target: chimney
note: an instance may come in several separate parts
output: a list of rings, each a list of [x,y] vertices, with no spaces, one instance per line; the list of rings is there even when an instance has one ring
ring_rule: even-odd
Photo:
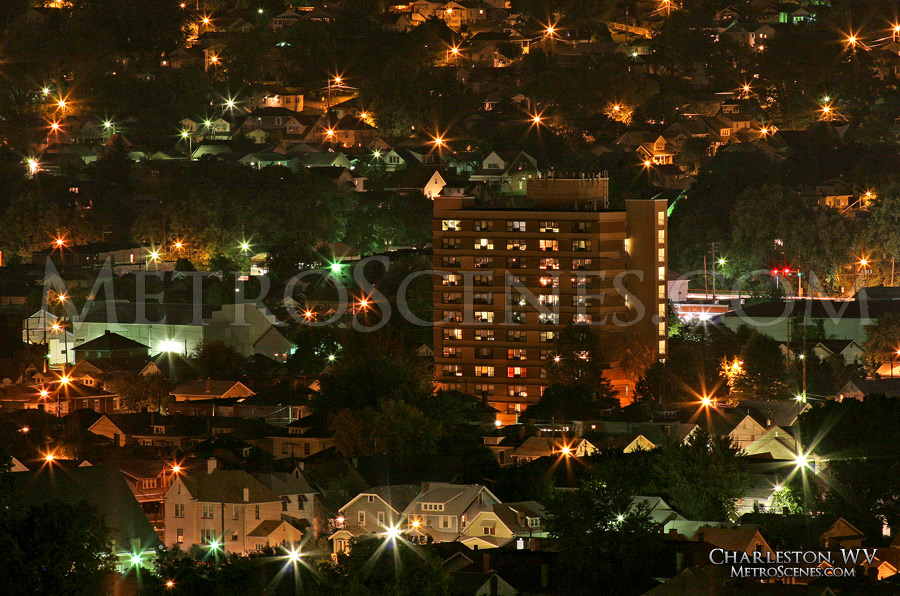
[[[207,473],[210,474],[215,470],[217,469],[217,459],[214,457],[210,457],[207,462]]]
[[[703,542],[704,540],[705,535],[703,530],[702,529],[697,532],[696,536],[696,540],[699,542]]]
[[[491,570],[490,553],[486,552],[482,554],[483,569],[483,573],[489,573]]]
[[[423,482],[421,485],[421,491],[423,494],[427,492],[428,492],[430,486],[428,482]]]
[[[245,502],[249,502],[250,498],[249,493],[249,488],[244,486],[243,491],[243,501]]]

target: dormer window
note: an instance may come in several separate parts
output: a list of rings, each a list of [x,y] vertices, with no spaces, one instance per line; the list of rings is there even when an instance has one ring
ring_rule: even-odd
[[[165,434],[165,426],[161,425],[154,425],[152,428],[153,434]]]
[[[444,503],[421,503],[422,511],[444,511]]]
[[[527,525],[532,528],[539,527],[540,525],[540,521],[541,521],[539,517],[527,517]]]

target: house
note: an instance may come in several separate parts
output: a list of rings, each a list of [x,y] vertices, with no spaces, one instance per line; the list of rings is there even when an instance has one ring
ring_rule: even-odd
[[[294,171],[298,171],[302,164],[300,158],[287,155],[281,153],[261,151],[247,154],[237,160],[240,164],[257,169],[262,169],[267,167],[276,166],[285,167]]]
[[[303,19],[305,15],[301,10],[295,8],[291,8],[270,19],[269,26],[276,31],[279,29],[293,27]]]
[[[320,168],[311,168],[307,171],[312,175],[330,181],[342,188],[348,188],[356,192],[365,192],[365,182],[369,178],[362,176],[354,176],[350,169],[343,167],[322,167]]]
[[[661,531],[666,532],[672,527],[672,522],[685,520],[685,518],[671,508],[665,500],[660,497],[638,495],[633,497],[628,509],[633,510],[642,509],[647,511],[651,522],[659,526]]]
[[[344,154],[340,152],[328,151],[317,151],[305,155],[302,161],[303,165],[308,168],[327,168],[338,167],[350,169],[351,163],[348,157]]]
[[[865,535],[859,529],[842,517],[841,517],[830,526],[820,537],[820,544],[825,549],[833,550],[861,548],[865,539]]]
[[[485,549],[499,547],[517,538],[526,538],[529,544],[531,539],[538,538],[543,538],[547,536],[544,520],[545,514],[542,504],[532,501],[523,502],[494,504],[491,508],[477,513],[463,531],[459,541],[471,548]]]
[[[117,569],[120,573],[137,566],[151,568],[160,541],[123,476],[115,466],[107,465],[84,466],[67,468],[63,474],[54,462],[49,462],[36,471],[9,474],[7,480],[7,507],[20,510],[60,501],[77,506],[87,503],[96,507],[111,531],[114,553],[117,559]]]
[[[560,439],[544,436],[529,437],[520,445],[513,450],[510,456],[516,463],[523,463],[543,457],[585,457],[598,452],[598,448],[590,442],[582,438],[566,439]]]
[[[356,496],[339,510],[335,523],[336,530],[329,538],[333,545],[333,550],[335,554],[347,551],[353,538],[375,533],[383,533],[389,528],[394,528],[400,525],[403,512],[420,491],[417,485],[389,485],[370,488]]]
[[[446,186],[446,180],[440,167],[422,165],[395,172],[385,183],[385,189],[405,193],[421,193],[426,197],[432,199],[440,194],[441,190]]]
[[[291,87],[275,84],[264,84],[262,89],[253,95],[249,103],[251,109],[262,108],[283,108],[297,112],[302,112],[304,108],[304,96],[302,92],[299,88]]]
[[[327,421],[321,417],[313,415],[299,418],[286,425],[286,434],[272,435],[267,438],[270,452],[276,459],[291,458],[305,458],[330,448],[334,446],[333,431],[328,426]]]
[[[304,533],[309,532],[311,536],[317,536],[321,531],[320,517],[322,516],[322,505],[319,498],[319,492],[311,486],[298,467],[290,473],[279,472],[253,473],[254,478],[282,499],[282,518],[290,522]]]
[[[730,439],[737,450],[743,450],[767,432],[765,427],[760,424],[754,417],[748,414],[742,414],[737,411],[724,413],[717,408],[710,408],[710,416],[699,416],[696,422],[711,435]]]
[[[149,356],[149,347],[141,343],[107,330],[104,334],[92,340],[74,346],[75,359],[76,363],[87,359],[131,359],[135,358],[144,359]]]
[[[199,376],[199,372],[190,360],[178,353],[174,352],[160,352],[149,361],[138,373],[145,376],[156,374],[162,375],[171,382],[177,384]]]
[[[523,151],[515,152],[501,152],[493,151],[482,160],[481,168],[470,176],[470,182],[483,182],[504,193],[524,193],[528,179],[539,177],[536,159]]]
[[[750,554],[757,552],[763,553],[764,558],[769,556],[774,552],[762,536],[758,529],[754,527],[743,528],[703,527],[697,531],[694,540],[698,542],[705,542],[716,548],[720,548],[725,550]]]
[[[476,514],[489,508],[501,501],[483,485],[465,485],[431,482],[423,483],[419,493],[402,513],[410,536],[425,540],[429,538],[436,542],[456,540]]]
[[[783,489],[780,484],[781,479],[770,474],[750,473],[747,482],[744,486],[741,495],[735,502],[735,513],[740,516],[758,511],[781,512],[776,505],[776,499],[778,492]]]
[[[879,379],[861,379],[848,381],[839,391],[836,399],[839,401],[846,399],[855,399],[862,401],[870,395],[884,395],[888,397],[900,397],[900,378],[883,378]]]
[[[282,518],[283,501],[281,497],[244,470],[221,470],[214,458],[208,461],[207,473],[178,476],[165,494],[165,545],[187,548],[193,544],[243,555],[270,546],[288,546],[300,542],[303,536],[301,531]]]
[[[239,381],[202,379],[184,383],[172,390],[171,395],[178,401],[216,400],[237,397],[245,397],[254,395],[254,392]]]
[[[636,151],[642,160],[657,166],[673,164],[675,153],[674,149],[670,148],[665,136],[659,135],[654,142],[641,143],[637,148]]]

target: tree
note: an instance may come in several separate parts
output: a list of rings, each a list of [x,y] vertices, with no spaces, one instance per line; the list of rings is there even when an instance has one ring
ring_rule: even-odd
[[[122,408],[127,412],[138,412],[144,409],[164,413],[168,411],[168,406],[172,399],[170,392],[172,388],[169,381],[161,374],[145,375],[134,373],[124,373],[114,378],[110,383],[111,390],[122,397]]]
[[[374,408],[384,399],[401,400],[415,405],[430,397],[432,381],[424,367],[396,341],[383,337],[381,333],[353,335],[328,374],[322,376],[320,393],[313,398],[313,406],[317,411],[334,412],[347,408],[353,409]],[[379,335],[381,339],[367,336]]]
[[[779,343],[770,337],[754,330],[750,335],[742,349],[739,357],[724,366],[724,371],[727,376],[731,397],[735,399],[752,399],[777,400],[789,397],[786,367]]]
[[[636,401],[654,401],[660,403],[678,401],[683,398],[683,393],[676,378],[671,371],[666,363],[657,361],[650,365],[636,384],[634,393]]]
[[[726,521],[734,509],[734,503],[741,495],[747,479],[747,474],[738,455],[738,451],[727,438],[713,437],[698,429],[685,444],[672,444],[664,445],[654,468],[654,475],[661,491],[668,495],[670,504],[690,520]]]
[[[611,384],[604,388],[602,393],[593,391],[587,385],[571,385],[553,384],[546,388],[538,403],[528,407],[524,413],[525,418],[547,420],[554,417],[557,421],[572,420],[588,420],[600,418],[600,411],[619,406],[619,401]]]
[[[640,593],[654,585],[653,569],[646,563],[659,555],[662,544],[662,537],[645,507],[630,507],[631,495],[598,480],[592,480],[583,484],[578,490],[554,493],[547,505],[547,527],[558,548],[555,572],[560,576],[563,593],[575,596],[582,595]]]
[[[209,377],[222,378],[232,378],[243,375],[247,366],[247,361],[237,350],[221,341],[204,341],[196,346],[191,357],[202,374]]]
[[[379,409],[367,408],[359,410],[346,409],[336,414],[330,427],[334,430],[336,447],[345,456],[371,455],[377,453],[385,454],[401,462],[410,462],[412,458],[435,453],[437,442],[441,435],[441,427],[439,423],[426,417],[420,410],[402,401],[386,399],[379,404]]]
[[[325,594],[339,596],[350,594],[358,596],[373,596],[387,594],[394,596],[449,596],[448,579],[439,562],[401,538],[394,539],[376,535],[360,538],[352,542],[349,553],[338,554],[337,563],[324,565],[322,570],[327,587]]]
[[[550,382],[565,385],[584,385],[604,395],[610,392],[611,384],[603,375],[605,367],[598,339],[589,326],[570,323],[560,332],[555,344],[555,354],[548,360],[545,368]]]
[[[866,339],[864,345],[866,364],[870,371],[875,371],[884,363],[894,360],[900,347],[900,313],[885,313],[878,317],[875,323],[865,326]]]
[[[11,596],[31,594],[67,594],[75,596],[90,596],[106,592],[105,581],[114,570],[115,557],[111,551],[111,535],[103,517],[94,507],[86,503],[75,505],[62,502],[50,502],[24,511],[6,511],[0,518],[0,547],[5,555],[0,559],[0,585],[4,585],[4,593]]]

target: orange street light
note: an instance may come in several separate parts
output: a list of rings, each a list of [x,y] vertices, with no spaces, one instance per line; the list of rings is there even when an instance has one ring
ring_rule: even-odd
[[[175,464],[171,466],[171,471],[176,474],[182,471],[182,467],[180,465],[176,464]]]
[[[44,460],[49,463],[54,461],[55,457],[55,455],[51,452],[52,453],[48,453],[44,456]]]
[[[337,85],[341,85],[342,83],[342,77],[338,75],[334,77],[334,84]]]
[[[40,394],[41,398],[47,398],[49,395],[49,391],[45,389],[40,390]]]

